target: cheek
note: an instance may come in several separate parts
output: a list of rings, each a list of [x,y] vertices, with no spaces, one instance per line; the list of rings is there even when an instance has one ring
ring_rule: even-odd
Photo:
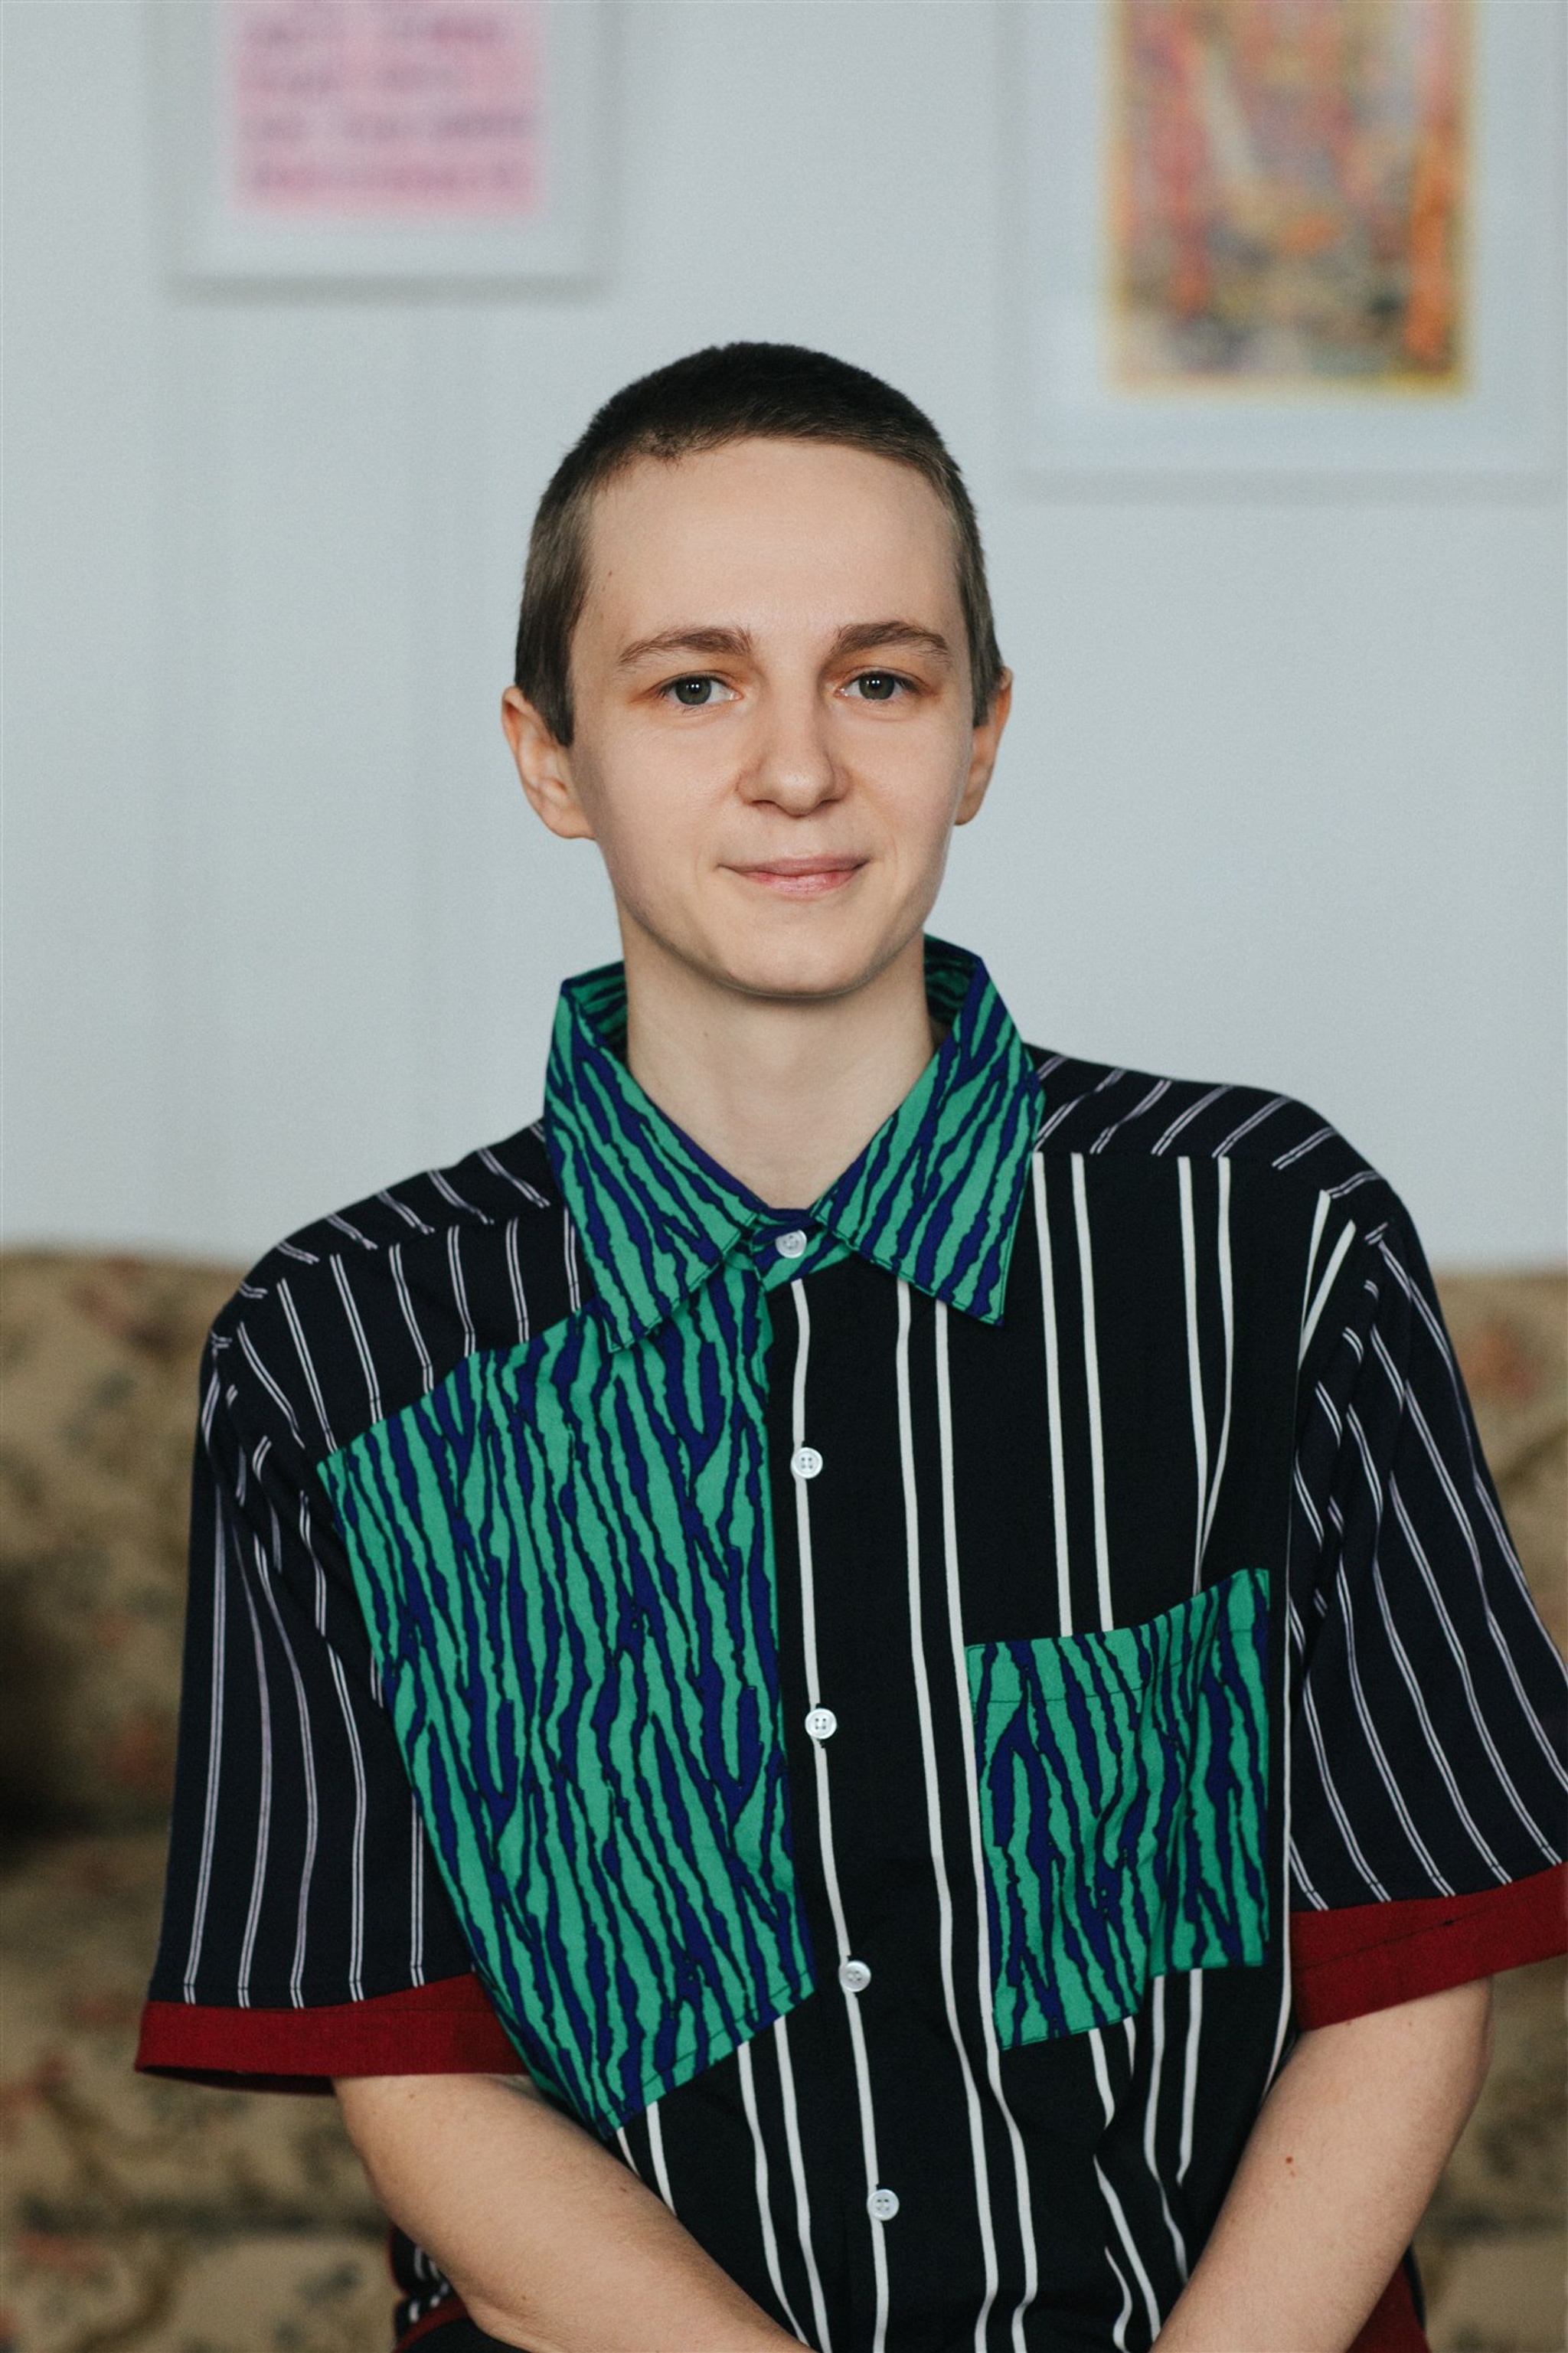
[[[580,789],[613,883],[625,892],[641,892],[688,870],[711,831],[711,795],[688,758],[673,757],[666,745],[643,740],[632,744],[600,744],[591,767],[580,776]]]
[[[862,767],[862,791],[883,828],[913,862],[925,863],[941,854],[969,776],[970,733],[945,728],[925,734],[910,729],[901,741],[881,747],[881,755]]]

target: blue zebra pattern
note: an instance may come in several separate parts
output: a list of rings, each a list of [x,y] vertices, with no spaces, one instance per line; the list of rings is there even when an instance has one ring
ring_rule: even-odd
[[[745,1268],[726,1270],[637,1350],[610,1350],[595,1318],[572,1318],[519,1351],[472,1356],[426,1398],[349,1444],[324,1465],[401,1747],[431,1830],[441,1871],[492,1997],[533,2072],[604,2131],[725,2055],[811,1991],[812,1969],[789,1848],[760,1391],[767,1338],[765,1300]]]

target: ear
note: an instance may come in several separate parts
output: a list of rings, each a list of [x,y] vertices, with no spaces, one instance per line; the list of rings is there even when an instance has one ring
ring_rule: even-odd
[[[965,824],[978,812],[990,782],[1011,708],[1013,681],[1011,671],[1002,671],[991,710],[973,731],[969,770],[953,822]]]
[[[504,691],[501,705],[501,722],[524,792],[535,811],[552,832],[563,839],[594,839],[594,828],[582,804],[573,775],[570,749],[559,743],[541,712],[514,685]]]

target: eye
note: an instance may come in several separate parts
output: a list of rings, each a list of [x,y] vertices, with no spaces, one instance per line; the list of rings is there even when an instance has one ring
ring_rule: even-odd
[[[735,699],[734,691],[710,674],[690,674],[669,681],[660,690],[661,693],[683,708],[695,709],[709,707],[720,702]]]
[[[886,703],[910,690],[910,681],[896,674],[879,671],[869,671],[859,675],[847,682],[847,691],[858,692],[858,698],[868,702]]]

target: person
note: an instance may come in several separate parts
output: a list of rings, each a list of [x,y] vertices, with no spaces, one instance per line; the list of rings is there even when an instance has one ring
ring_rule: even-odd
[[[979,957],[926,934],[952,830],[980,811],[1010,707],[974,516],[958,469],[924,415],[864,371],[793,346],[734,343],[683,358],[617,393],[559,466],[534,522],[505,725],[526,796],[552,834],[599,845],[625,955],[562,988],[540,1123],[303,1229],[263,1259],[215,1324],[202,1385],[182,1745],[165,1915],[141,2063],[232,2084],[332,2084],[395,2236],[399,2344],[580,2353],[955,2353],[964,2348],[1179,2353],[1393,2353],[1425,2343],[1405,2246],[1484,2075],[1489,1976],[1562,1944],[1564,1680],[1512,1556],[1417,1240],[1395,1194],[1324,1121],[1286,1096],[1152,1076],[1024,1045]]]

